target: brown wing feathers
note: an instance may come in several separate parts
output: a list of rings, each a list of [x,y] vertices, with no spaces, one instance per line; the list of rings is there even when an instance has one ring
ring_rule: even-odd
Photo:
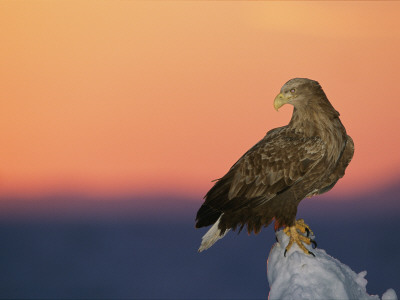
[[[281,204],[277,205],[276,201],[272,201],[277,195],[286,191],[306,174],[308,170],[320,160],[324,144],[320,139],[312,138],[308,139],[298,138],[292,134],[288,128],[280,128],[280,130],[270,133],[243,156],[230,170],[227,174],[218,181],[205,197],[205,202],[198,212],[196,227],[208,226],[216,222],[223,212],[224,215],[220,222],[221,228],[227,228],[247,225],[249,230],[259,231],[261,226],[270,224],[274,215],[279,214]]]

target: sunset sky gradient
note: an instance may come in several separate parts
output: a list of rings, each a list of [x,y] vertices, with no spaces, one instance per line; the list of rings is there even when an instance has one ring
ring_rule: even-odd
[[[127,194],[171,193],[203,196],[212,185],[211,180],[221,177],[236,160],[270,129],[288,124],[293,109],[287,105],[277,113],[273,108],[273,99],[286,81],[294,77],[306,77],[319,81],[333,105],[341,114],[341,119],[355,143],[356,151],[346,175],[332,192],[338,194],[359,193],[366,188],[372,189],[397,181],[400,176],[400,85],[400,2],[343,2],[339,1],[323,2],[103,1],[0,1],[0,196],[24,197],[59,192],[72,192],[106,197]]]

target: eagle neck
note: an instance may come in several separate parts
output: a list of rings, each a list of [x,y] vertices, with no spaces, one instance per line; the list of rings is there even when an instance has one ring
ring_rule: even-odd
[[[320,105],[307,105],[304,107],[294,107],[292,117],[289,123],[289,127],[293,129],[295,132],[308,137],[318,136],[324,139],[334,130],[339,127],[344,129],[339,119],[339,113],[328,103],[330,107],[324,107]]]
[[[326,147],[325,150],[326,152],[325,157],[329,163],[329,167],[334,167],[339,159],[341,154],[344,149],[346,143],[347,137],[346,131],[339,118],[339,113],[332,107],[328,101],[326,106],[318,105],[305,106],[304,109],[294,108],[293,114],[289,126],[296,134],[306,138],[317,137],[321,138],[325,143]]]

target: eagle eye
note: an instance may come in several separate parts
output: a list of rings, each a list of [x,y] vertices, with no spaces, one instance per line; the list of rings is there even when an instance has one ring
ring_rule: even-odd
[[[293,89],[290,90],[291,93],[294,93],[295,91],[294,87]]]

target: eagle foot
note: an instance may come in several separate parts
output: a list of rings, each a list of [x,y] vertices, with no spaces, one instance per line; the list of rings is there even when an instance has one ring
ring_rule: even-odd
[[[289,250],[293,244],[295,242],[304,253],[309,254],[315,257],[314,253],[313,253],[306,248],[303,243],[309,245],[311,244],[314,249],[317,247],[317,243],[313,239],[309,238],[310,234],[313,235],[313,233],[307,224],[306,225],[303,219],[300,219],[296,221],[294,226],[289,226],[284,229],[284,233],[288,235],[290,239],[288,244],[285,249],[284,255],[286,258],[286,254]],[[306,236],[302,235],[304,234],[308,235]]]
[[[295,223],[295,227],[302,233],[306,233],[308,238],[310,235],[314,235],[314,234],[310,228],[304,221],[304,219],[297,219]]]

